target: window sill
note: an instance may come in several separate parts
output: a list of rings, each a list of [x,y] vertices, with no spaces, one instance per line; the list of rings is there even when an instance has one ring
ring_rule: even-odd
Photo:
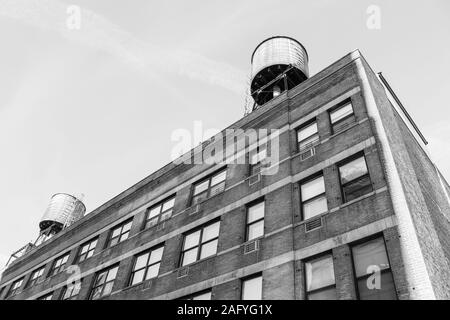
[[[241,247],[256,241],[260,241],[265,238],[265,235],[262,235],[258,237],[250,240],[246,240],[245,242],[240,245]]]
[[[158,276],[148,279],[136,284],[128,286],[114,293],[129,291],[130,290],[137,289],[141,288],[140,289],[144,290],[148,288],[153,280],[158,278],[159,276],[158,274]]]
[[[227,189],[224,189],[224,190],[209,197],[201,201],[194,204],[192,204],[188,207],[182,211],[176,214],[171,217],[177,216],[186,212],[187,211],[193,210],[197,205],[202,205],[211,199],[212,199],[218,196],[223,194]]]
[[[141,231],[136,234],[138,234],[143,231],[155,229],[157,229],[157,227],[163,224],[164,224],[172,218],[170,216],[170,218],[163,220],[162,220],[151,226],[147,227],[144,226],[144,227]]]
[[[297,149],[295,155],[303,153],[308,150],[316,147],[317,146],[321,145],[324,142],[319,139],[318,140],[311,144],[312,145],[305,146],[301,148],[297,147]]]
[[[380,193],[388,189],[386,188],[388,187],[383,187],[376,190],[374,190],[359,197],[347,202],[341,204],[341,205],[330,210],[331,211],[333,212],[341,209],[351,205],[362,200],[370,197],[378,193]]]
[[[174,270],[173,271],[172,273],[178,272],[181,269],[189,267],[190,268],[196,265],[204,262],[210,259],[212,259],[211,260],[215,258],[219,255],[217,252],[216,254],[209,256],[191,263],[183,266],[180,266]]]
[[[380,188],[359,197],[350,201],[330,209],[327,211],[323,213],[299,222],[295,224],[294,223],[294,227],[297,227],[305,224],[311,221],[320,217],[320,218],[324,218],[328,215],[347,207],[357,202],[361,201],[365,199],[373,196],[376,194],[381,193],[388,190],[386,186],[381,188]]]
[[[356,121],[347,127],[343,128],[343,129],[336,132],[335,132],[325,139],[322,141],[325,142],[335,137],[340,135],[349,130],[369,120],[367,119],[369,118],[365,118],[359,121]]]
[[[305,224],[316,219],[321,218],[322,218],[333,212],[332,210],[328,210],[328,211],[322,213],[315,216],[309,218],[305,220],[303,220],[295,224],[294,227],[297,227]]]

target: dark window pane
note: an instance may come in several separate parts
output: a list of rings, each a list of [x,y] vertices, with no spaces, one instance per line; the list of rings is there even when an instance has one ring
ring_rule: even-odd
[[[381,272],[380,285],[377,289],[373,279],[374,275],[368,278],[366,277],[358,280],[358,284],[359,298],[362,300],[396,300],[397,298],[395,290],[394,283],[391,272],[389,271]]]
[[[344,198],[345,202],[347,202],[357,198],[365,194],[372,192],[373,188],[372,189],[372,184],[369,176],[367,175],[362,177],[358,178],[343,186],[343,190]]]

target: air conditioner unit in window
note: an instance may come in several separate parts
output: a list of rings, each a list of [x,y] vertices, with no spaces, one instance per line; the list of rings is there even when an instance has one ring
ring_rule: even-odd
[[[322,225],[322,219],[323,218],[319,217],[318,218],[310,220],[305,223],[305,232],[308,232],[321,227]]]
[[[249,180],[249,186],[253,185],[261,181],[261,173],[259,173],[249,177],[248,182]]]
[[[302,152],[301,154],[300,152],[300,161],[303,161],[315,155],[315,148],[311,148],[307,150]]]
[[[183,267],[179,269],[177,274],[177,278],[181,278],[187,276],[189,273],[189,266],[185,266],[187,267]]]
[[[255,240],[244,244],[244,254],[247,254],[259,250],[259,240]]]

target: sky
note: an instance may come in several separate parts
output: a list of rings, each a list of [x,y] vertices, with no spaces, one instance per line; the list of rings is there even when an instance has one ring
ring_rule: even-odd
[[[172,139],[172,133],[178,129],[193,130],[195,121],[200,121],[204,130],[224,128],[243,117],[251,54],[255,47],[265,38],[276,35],[286,35],[298,40],[308,49],[310,74],[313,75],[355,49],[359,49],[375,71],[383,73],[429,142],[429,150],[441,172],[450,180],[450,114],[447,95],[450,90],[450,18],[450,4],[449,0],[419,1],[356,0],[274,1],[261,0],[233,1],[70,0],[0,0],[0,271],[10,254],[38,236],[38,224],[52,195],[61,192],[83,195],[88,213],[172,160],[171,152],[176,143]]]

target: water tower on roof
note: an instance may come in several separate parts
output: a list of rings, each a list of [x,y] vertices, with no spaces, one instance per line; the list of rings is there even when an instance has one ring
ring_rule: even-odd
[[[18,250],[12,253],[7,263],[7,266],[18,258],[19,258],[55,235],[64,229],[83,217],[86,211],[86,207],[82,201],[83,195],[78,198],[69,194],[63,193],[58,193],[53,195],[45,212],[39,223],[40,232],[36,240],[32,243],[28,243]]]
[[[82,201],[76,197],[69,194],[63,193],[58,193],[52,196],[49,204],[39,224],[41,232],[48,230],[52,232],[57,233],[74,222],[80,219],[85,214],[86,208]]]
[[[284,36],[276,36],[267,39],[260,43],[253,52],[251,60],[252,66],[250,91],[255,103],[252,110],[254,110],[269,101],[283,92],[292,88],[304,81],[309,77],[308,62],[308,54],[302,44],[296,40],[292,38]]]

